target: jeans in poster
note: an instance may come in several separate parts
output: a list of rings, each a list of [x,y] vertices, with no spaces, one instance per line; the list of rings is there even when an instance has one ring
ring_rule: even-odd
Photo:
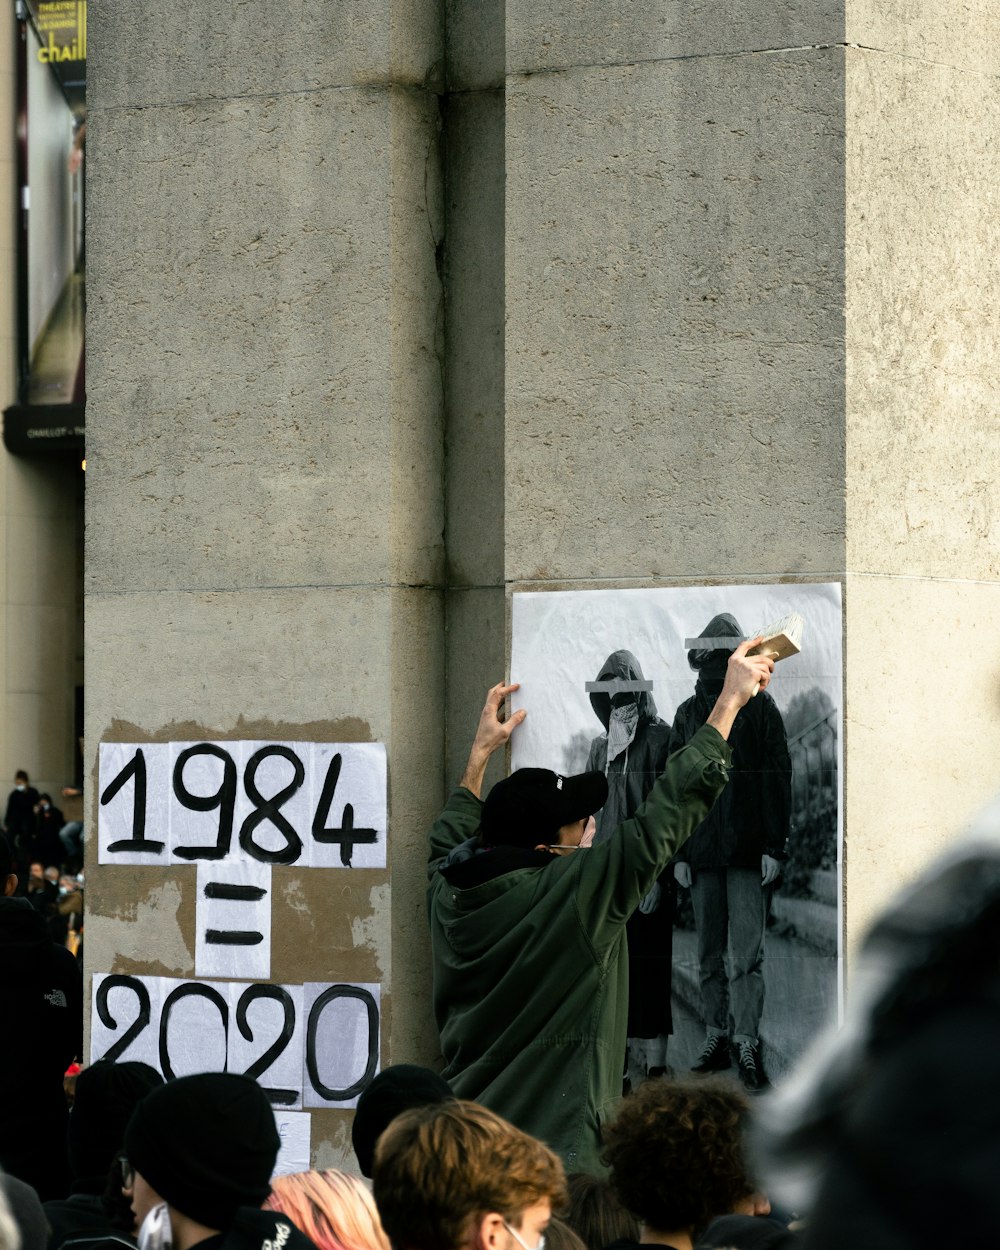
[[[692,874],[691,895],[696,925],[700,982],[707,1035],[723,1034],[737,1041],[758,1043],[765,988],[762,968],[765,931],[774,887],[762,886],[760,869],[730,867],[697,869]],[[724,958],[728,949],[728,978]]]

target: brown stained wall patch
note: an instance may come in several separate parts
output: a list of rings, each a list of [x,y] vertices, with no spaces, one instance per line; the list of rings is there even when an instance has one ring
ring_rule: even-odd
[[[191,976],[194,969],[194,952],[185,938],[186,933],[194,934],[193,912],[194,905],[193,890],[182,890],[177,874],[171,873],[166,878],[158,877],[138,897],[120,898],[116,912],[106,906],[99,915],[87,910],[87,943],[88,965],[101,971],[140,975]],[[102,899],[102,903],[115,903],[114,891],[110,899]]]

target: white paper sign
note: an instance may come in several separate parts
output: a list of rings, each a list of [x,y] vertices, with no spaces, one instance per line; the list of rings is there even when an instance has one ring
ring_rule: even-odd
[[[162,978],[142,978],[117,974],[95,974],[92,983],[91,1046],[91,1063],[101,1059],[143,1062],[160,1071],[157,1031],[162,997]]]
[[[91,1034],[91,1060],[140,1060],[159,1070],[167,1078],[205,1071],[241,1072],[257,1079],[273,1103],[280,1108],[352,1106],[379,1068],[380,986],[345,982],[280,985],[98,974],[93,977],[93,1020]]]
[[[312,766],[310,772],[312,784],[312,810],[316,815],[316,826],[310,841],[312,852],[311,864],[315,867],[383,867],[386,861],[387,793],[386,751],[383,744],[317,744],[313,745]]]
[[[169,858],[169,759],[165,744],[100,743],[99,756],[100,787],[98,813],[99,863],[113,862],[125,865],[146,865],[165,864]]]
[[[233,863],[240,862],[343,868],[386,866],[387,774],[385,745],[368,743],[204,742],[100,744],[99,863],[133,864]]]
[[[310,1170],[311,1132],[311,1114],[303,1112],[292,1112],[275,1109],[276,1124],[281,1142],[273,1176],[306,1171]]]
[[[376,984],[327,984],[305,983],[304,988],[308,1027],[306,1054],[307,1071],[304,1086],[304,1105],[308,1107],[344,1106],[355,1107],[360,1094],[378,1070],[379,1054],[380,986]]]
[[[230,988],[231,1024],[229,1042],[229,1070],[248,1074],[259,1080],[276,1106],[288,1109],[301,1107],[304,1073],[305,1023],[303,986],[258,984],[251,987],[233,983]]]
[[[200,977],[220,977],[266,980],[270,977],[271,924],[271,868],[253,860],[217,863],[199,862],[197,866],[196,937],[195,972]]]
[[[159,1067],[165,1079],[205,1072],[226,1071],[229,1039],[231,1029],[230,986],[224,982],[164,980],[162,984],[162,997],[159,1022]]]

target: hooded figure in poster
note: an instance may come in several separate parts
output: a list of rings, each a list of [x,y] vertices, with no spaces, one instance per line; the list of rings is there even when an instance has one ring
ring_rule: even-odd
[[[739,711],[731,737],[733,752],[730,785],[676,856],[674,870],[679,885],[690,886],[695,922],[706,1041],[694,1071],[715,1071],[731,1067],[731,1043],[735,1046],[741,1081],[753,1092],[768,1084],[760,1057],[759,1027],[764,1001],[764,938],[773,890],[780,874],[790,822],[791,792],[791,763],[782,716],[770,694],[761,693]],[[703,709],[712,707],[722,686],[729,657],[744,636],[741,627],[730,613],[713,616],[698,641],[713,639],[716,645],[688,651],[688,662],[698,675],[694,695],[678,707],[670,735],[670,754],[684,746],[704,719]]]
[[[650,683],[645,680],[638,658],[624,648],[609,655],[593,683],[588,683],[591,705],[606,731],[592,740],[586,769],[606,774],[609,793],[605,805],[596,815],[595,845],[607,840],[620,824],[634,815],[662,770],[668,754],[670,727],[658,717]],[[633,1079],[665,1067],[667,1039],[672,1030],[671,999],[671,975],[674,884],[672,874],[667,871],[649,893],[627,924],[629,980],[628,1032],[630,1055],[629,1071]]]

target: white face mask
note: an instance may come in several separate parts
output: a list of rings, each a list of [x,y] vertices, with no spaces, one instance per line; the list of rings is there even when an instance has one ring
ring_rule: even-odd
[[[15,787],[16,790],[22,792],[26,790],[26,784],[18,782]]]
[[[172,1234],[168,1210],[164,1202],[152,1208],[147,1214],[140,1229],[138,1240],[139,1250],[171,1250],[172,1242]]]

